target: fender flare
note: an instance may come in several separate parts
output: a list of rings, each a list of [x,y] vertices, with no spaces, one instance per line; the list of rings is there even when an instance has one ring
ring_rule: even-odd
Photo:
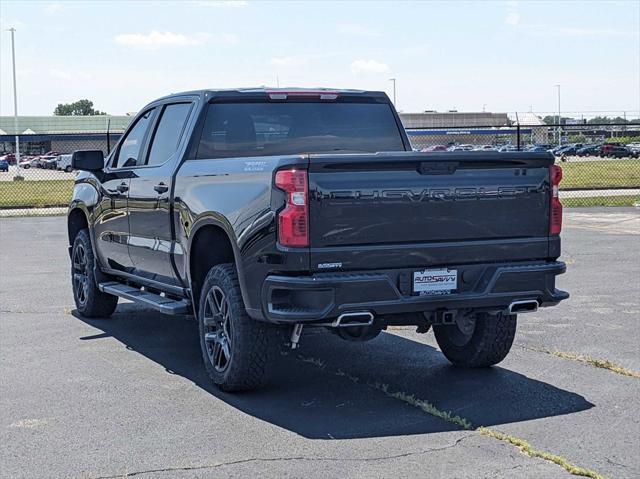
[[[67,232],[68,234],[69,220],[72,213],[77,210],[81,211],[85,217],[93,250],[95,251],[95,244],[93,232],[93,228],[91,228],[91,214],[87,205],[83,202],[77,199],[73,199],[70,204],[68,209],[67,216]],[[71,238],[68,238],[69,242],[70,249],[73,245]]]
[[[234,230],[227,218],[221,215],[213,213],[210,213],[198,218],[192,225],[187,244],[185,266],[191,299],[193,300],[193,287],[191,273],[191,256],[192,242],[202,228],[208,226],[215,226],[222,230],[226,235],[231,245],[234,258],[234,263],[236,267],[242,296],[245,305],[248,304],[247,290],[241,253],[238,247],[237,240]],[[198,305],[193,304],[195,311]]]

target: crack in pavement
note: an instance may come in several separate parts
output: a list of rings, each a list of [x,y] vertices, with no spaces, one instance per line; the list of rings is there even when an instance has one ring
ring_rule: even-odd
[[[102,476],[94,476],[89,479],[115,479],[131,477],[147,474],[182,471],[188,471],[209,469],[255,462],[301,461],[307,461],[338,462],[342,461],[353,462],[366,462],[383,461],[425,454],[432,452],[436,452],[456,447],[465,440],[471,437],[475,437],[475,434],[468,434],[444,446],[430,448],[418,451],[404,453],[392,455],[361,458],[314,457],[302,456],[281,457],[269,458],[250,458],[224,462],[194,466],[178,466],[129,472],[114,475]]]

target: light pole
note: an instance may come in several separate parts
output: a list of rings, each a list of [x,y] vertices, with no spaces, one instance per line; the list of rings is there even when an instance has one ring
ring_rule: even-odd
[[[558,124],[557,128],[558,136],[558,146],[561,146],[561,136],[562,132],[561,129],[561,103],[560,88],[561,88],[560,84],[556,84],[555,86],[557,89],[558,112],[558,120],[557,124]]]
[[[18,121],[17,98],[16,75],[15,59],[15,55],[14,38],[15,28],[7,29],[11,34],[12,61],[13,73],[13,82],[14,104],[14,118],[15,140],[16,147],[15,148],[16,170],[16,175],[13,179],[21,179],[20,174],[20,159],[19,140]]]
[[[389,81],[393,82],[393,101],[394,107],[398,108],[397,107],[396,102],[396,78],[390,78]]]

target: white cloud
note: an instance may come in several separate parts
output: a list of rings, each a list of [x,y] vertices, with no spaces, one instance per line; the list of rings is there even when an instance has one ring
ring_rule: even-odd
[[[52,78],[57,79],[68,80],[88,80],[93,78],[93,74],[89,73],[89,72],[71,69],[53,68],[49,70],[49,74]]]
[[[271,65],[276,66],[286,67],[299,66],[304,65],[308,63],[306,58],[296,57],[292,57],[273,57],[270,61]]]
[[[351,63],[350,67],[352,73],[356,75],[360,74],[381,73],[386,73],[390,70],[388,65],[374,60],[356,60]]]
[[[520,22],[520,18],[521,20],[520,14],[516,12],[509,12],[506,17],[505,19],[505,23],[512,26],[517,26]]]
[[[212,42],[222,44],[231,44],[236,43],[237,39],[236,35],[225,33],[219,34],[215,36],[207,33],[199,33],[187,35],[179,33],[151,31],[149,34],[133,33],[129,34],[121,34],[114,37],[114,41],[120,45],[129,46],[142,49],[157,49],[164,46],[177,46],[181,47],[188,46],[197,46]]]
[[[50,15],[52,15],[60,12],[64,9],[63,8],[61,4],[57,2],[53,2],[46,5],[43,10],[45,14]]]
[[[348,35],[361,36],[368,36],[370,37],[381,36],[381,33],[366,26],[358,24],[348,23],[350,24],[339,24],[337,27],[337,31],[342,34]]]
[[[16,30],[20,30],[28,26],[27,25],[27,24],[17,19],[13,19],[7,20],[3,18],[0,18],[0,26],[3,31],[11,28],[15,28]]]

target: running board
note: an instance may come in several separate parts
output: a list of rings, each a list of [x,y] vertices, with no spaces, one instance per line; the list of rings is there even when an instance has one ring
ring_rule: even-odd
[[[162,313],[170,315],[191,314],[190,302],[186,299],[180,300],[176,300],[172,299],[117,282],[107,282],[105,283],[99,283],[98,287],[100,291],[116,296],[146,305]]]

